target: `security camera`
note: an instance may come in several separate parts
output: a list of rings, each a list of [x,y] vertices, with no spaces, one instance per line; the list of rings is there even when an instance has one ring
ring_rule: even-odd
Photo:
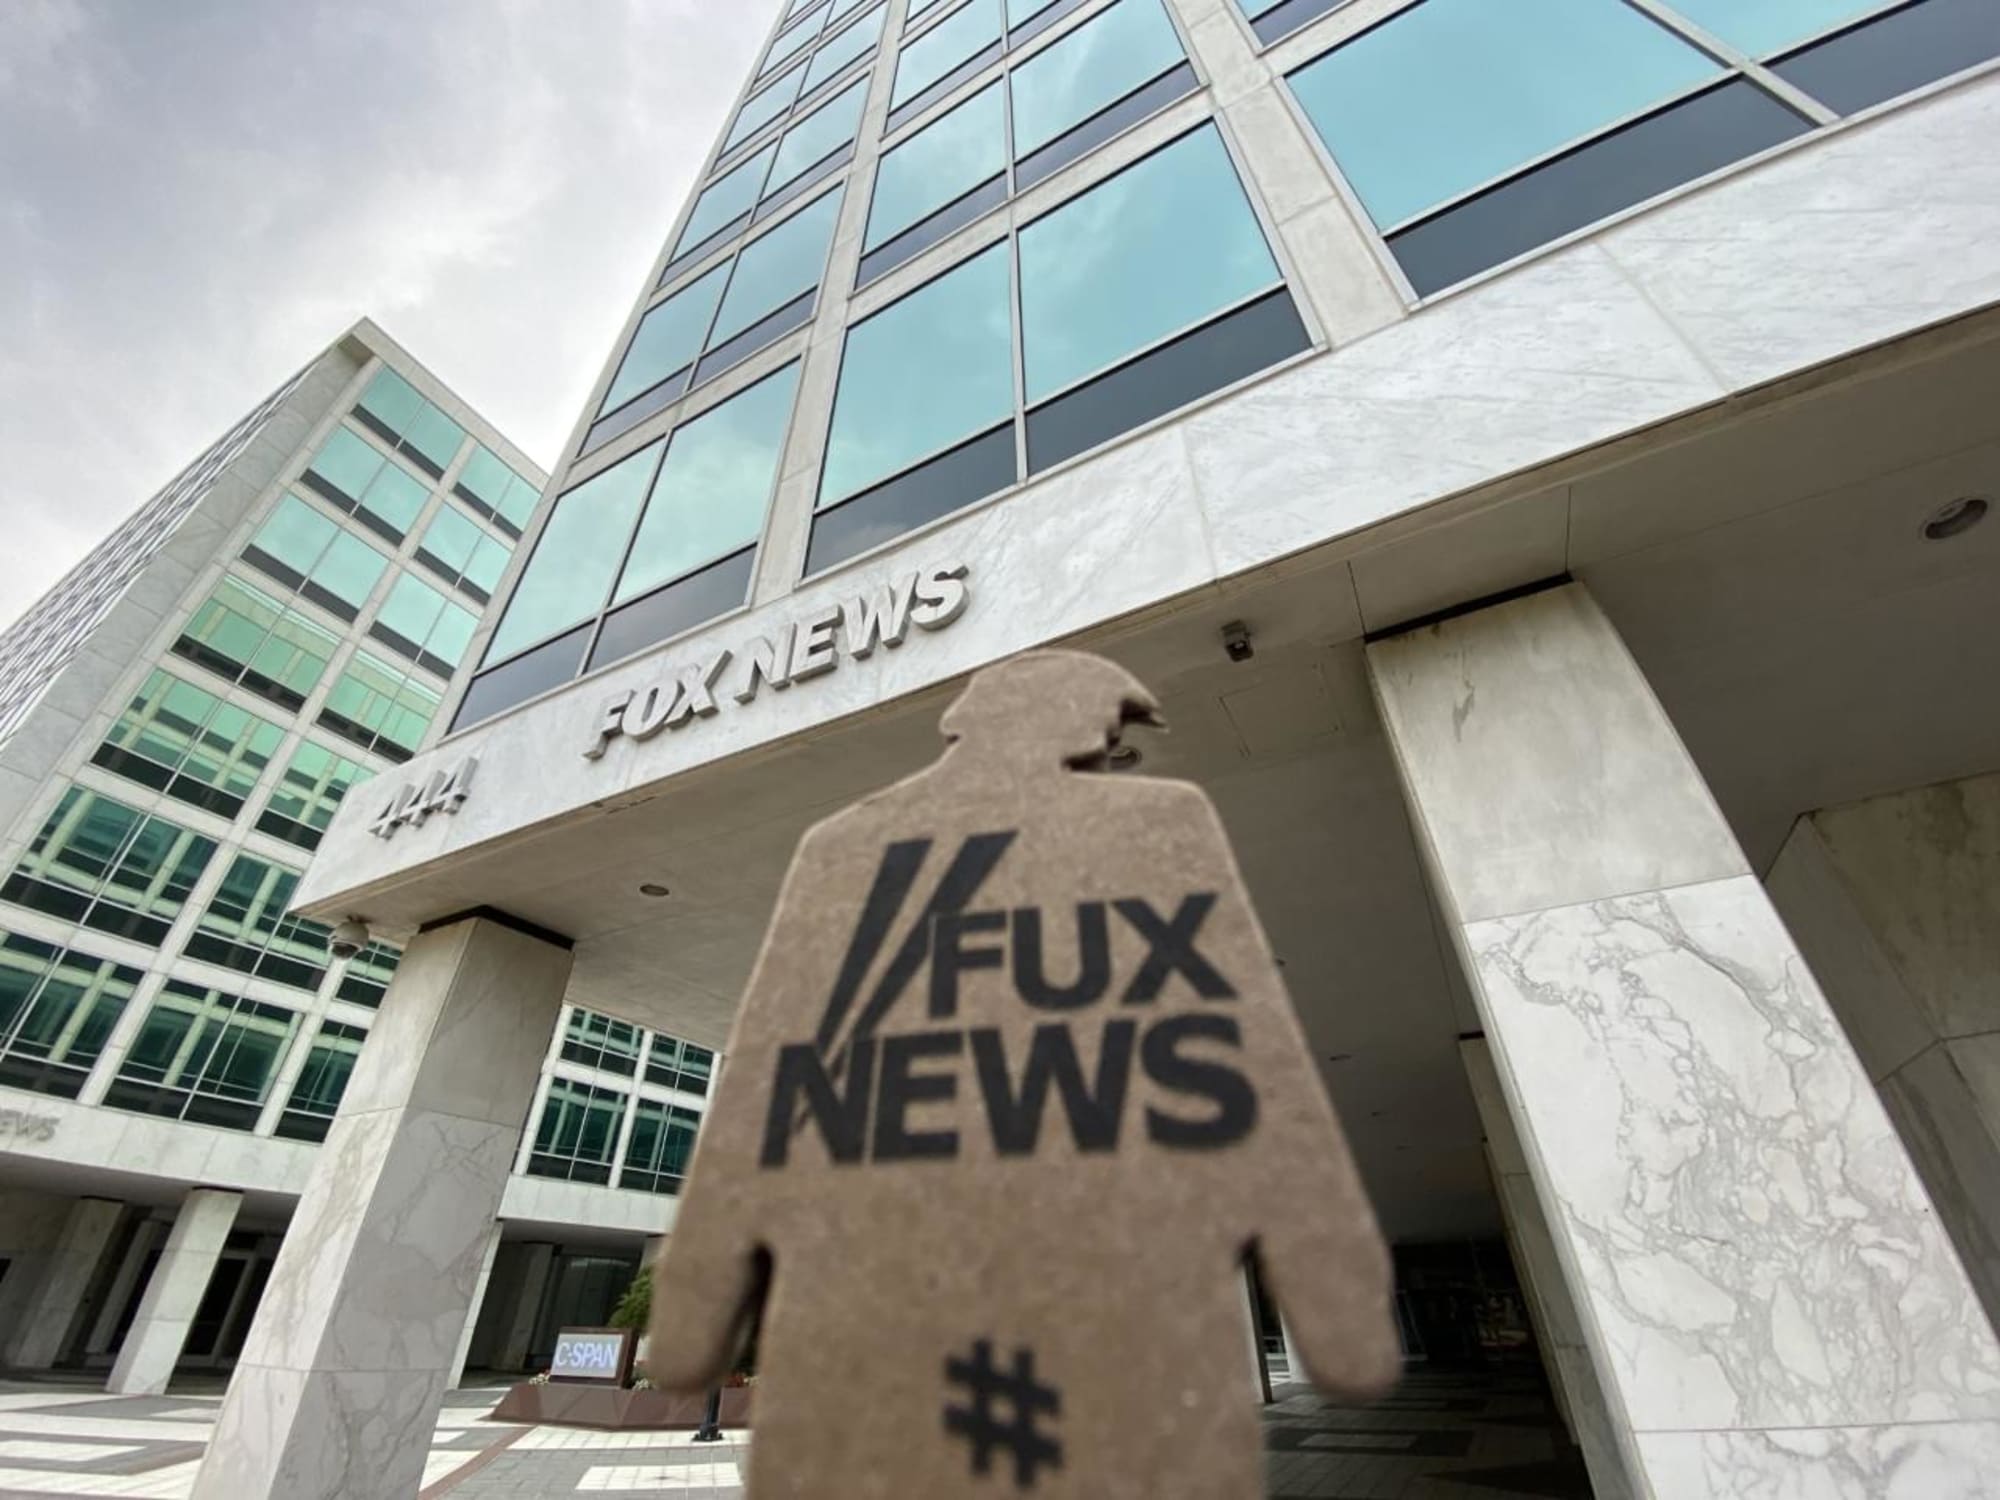
[[[1251,631],[1247,625],[1240,621],[1232,621],[1222,626],[1221,632],[1225,653],[1230,661],[1238,663],[1251,659],[1254,654]]]
[[[364,921],[351,917],[335,926],[331,934],[329,945],[333,956],[340,959],[351,959],[361,952],[371,941],[370,930]]]

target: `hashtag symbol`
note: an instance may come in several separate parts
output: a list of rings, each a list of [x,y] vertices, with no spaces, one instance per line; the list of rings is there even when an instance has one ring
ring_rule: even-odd
[[[1062,1467],[1061,1443],[1037,1430],[1037,1414],[1058,1417],[1062,1403],[1057,1389],[1036,1382],[1033,1350],[1016,1348],[1011,1373],[995,1366],[991,1340],[975,1340],[970,1359],[948,1355],[943,1366],[947,1383],[964,1387],[970,1398],[965,1406],[946,1405],[943,1416],[946,1432],[965,1438],[971,1446],[971,1468],[975,1476],[989,1474],[995,1449],[1005,1448],[1013,1457],[1016,1487],[1032,1488],[1038,1466]],[[1012,1405],[1012,1422],[997,1421],[993,1409],[997,1400]]]

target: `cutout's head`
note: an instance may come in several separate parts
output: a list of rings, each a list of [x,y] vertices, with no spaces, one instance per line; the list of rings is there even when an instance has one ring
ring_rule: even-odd
[[[941,728],[948,741],[990,749],[1006,749],[1028,761],[1087,769],[1101,768],[1127,726],[1136,723],[1165,728],[1156,700],[1137,678],[1120,666],[1094,655],[1069,651],[1032,651],[980,670],[942,717]]]

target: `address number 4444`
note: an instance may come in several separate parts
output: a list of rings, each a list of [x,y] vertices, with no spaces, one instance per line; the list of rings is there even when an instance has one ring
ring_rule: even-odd
[[[469,793],[477,766],[476,757],[468,756],[451,765],[435,771],[420,781],[404,783],[385,803],[371,825],[372,831],[380,838],[390,839],[400,827],[421,825],[432,813],[454,813]]]

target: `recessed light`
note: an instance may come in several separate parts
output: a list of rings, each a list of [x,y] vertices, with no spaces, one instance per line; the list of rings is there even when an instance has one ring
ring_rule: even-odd
[[[655,883],[643,883],[638,888],[639,893],[650,898],[663,898],[670,895],[670,891],[667,886]]]
[[[1940,541],[1957,537],[1974,527],[1985,517],[1990,508],[1990,500],[1979,496],[1964,496],[1953,500],[1932,513],[1923,526],[1923,535],[1927,540]]]

